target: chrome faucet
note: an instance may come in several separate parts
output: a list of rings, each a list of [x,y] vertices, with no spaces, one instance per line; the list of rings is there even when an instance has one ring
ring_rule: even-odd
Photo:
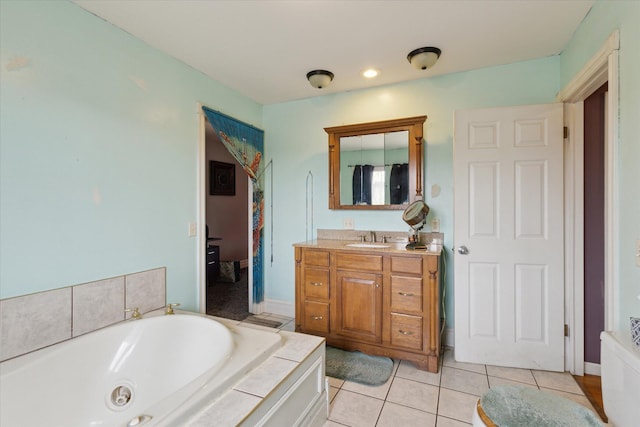
[[[377,242],[377,239],[375,231],[370,231],[370,241],[373,243]]]

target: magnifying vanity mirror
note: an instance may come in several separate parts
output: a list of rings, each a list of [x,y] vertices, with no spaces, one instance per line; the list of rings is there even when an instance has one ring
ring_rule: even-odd
[[[423,198],[423,125],[427,116],[416,117],[324,128],[329,137],[329,209],[380,210],[403,210],[411,203]]]

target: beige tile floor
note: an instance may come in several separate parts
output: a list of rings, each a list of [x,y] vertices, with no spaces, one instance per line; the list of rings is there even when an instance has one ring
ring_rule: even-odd
[[[529,386],[568,398],[593,410],[592,406],[570,374],[535,370],[510,368],[455,362],[452,349],[445,349],[440,371],[436,374],[418,370],[411,362],[394,360],[394,370],[389,380],[384,385],[373,387],[329,377],[329,389],[330,411],[325,427],[353,426],[358,427],[418,426],[423,427],[458,427],[471,425],[472,414],[478,398],[491,387],[508,384]],[[293,319],[269,314],[261,314],[265,319],[282,321],[281,329],[293,330]]]
[[[364,386],[356,383],[330,378],[330,412],[325,427],[345,426],[370,427],[397,426],[448,427],[467,426],[471,424],[472,414],[478,398],[490,388],[498,385],[511,384],[529,386],[568,398],[593,410],[591,405],[569,373],[562,373],[462,363],[455,362],[452,349],[445,349],[440,372],[435,374],[418,370],[410,361],[395,361],[393,374],[386,384],[376,387]]]

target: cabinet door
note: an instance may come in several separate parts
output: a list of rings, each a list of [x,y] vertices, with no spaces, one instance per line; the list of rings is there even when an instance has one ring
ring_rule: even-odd
[[[374,343],[381,343],[382,318],[382,275],[357,272],[337,271],[337,293],[336,334]]]

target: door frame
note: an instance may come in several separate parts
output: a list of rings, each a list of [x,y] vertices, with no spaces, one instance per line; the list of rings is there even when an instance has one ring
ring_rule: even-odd
[[[206,236],[204,234],[206,219],[206,148],[206,121],[202,103],[197,102],[196,107],[198,134],[198,141],[196,161],[196,177],[197,181],[196,190],[196,222],[197,226],[196,245],[196,265],[197,273],[196,273],[199,298],[199,312],[206,315],[206,252],[201,248],[204,248]]]
[[[617,275],[618,255],[617,251],[619,231],[616,220],[618,212],[618,194],[617,165],[618,153],[619,57],[619,30],[614,30],[600,49],[557,95],[557,100],[565,104],[565,124],[568,129],[568,140],[565,146],[565,320],[569,328],[569,335],[565,342],[565,369],[575,375],[594,374],[599,375],[599,365],[589,364],[585,370],[584,353],[584,234],[583,230],[584,222],[583,212],[584,172],[583,168],[584,150],[584,114],[583,101],[604,83],[608,82],[608,95],[606,100],[605,137],[605,296],[605,330],[617,329],[617,322],[619,286]]]

